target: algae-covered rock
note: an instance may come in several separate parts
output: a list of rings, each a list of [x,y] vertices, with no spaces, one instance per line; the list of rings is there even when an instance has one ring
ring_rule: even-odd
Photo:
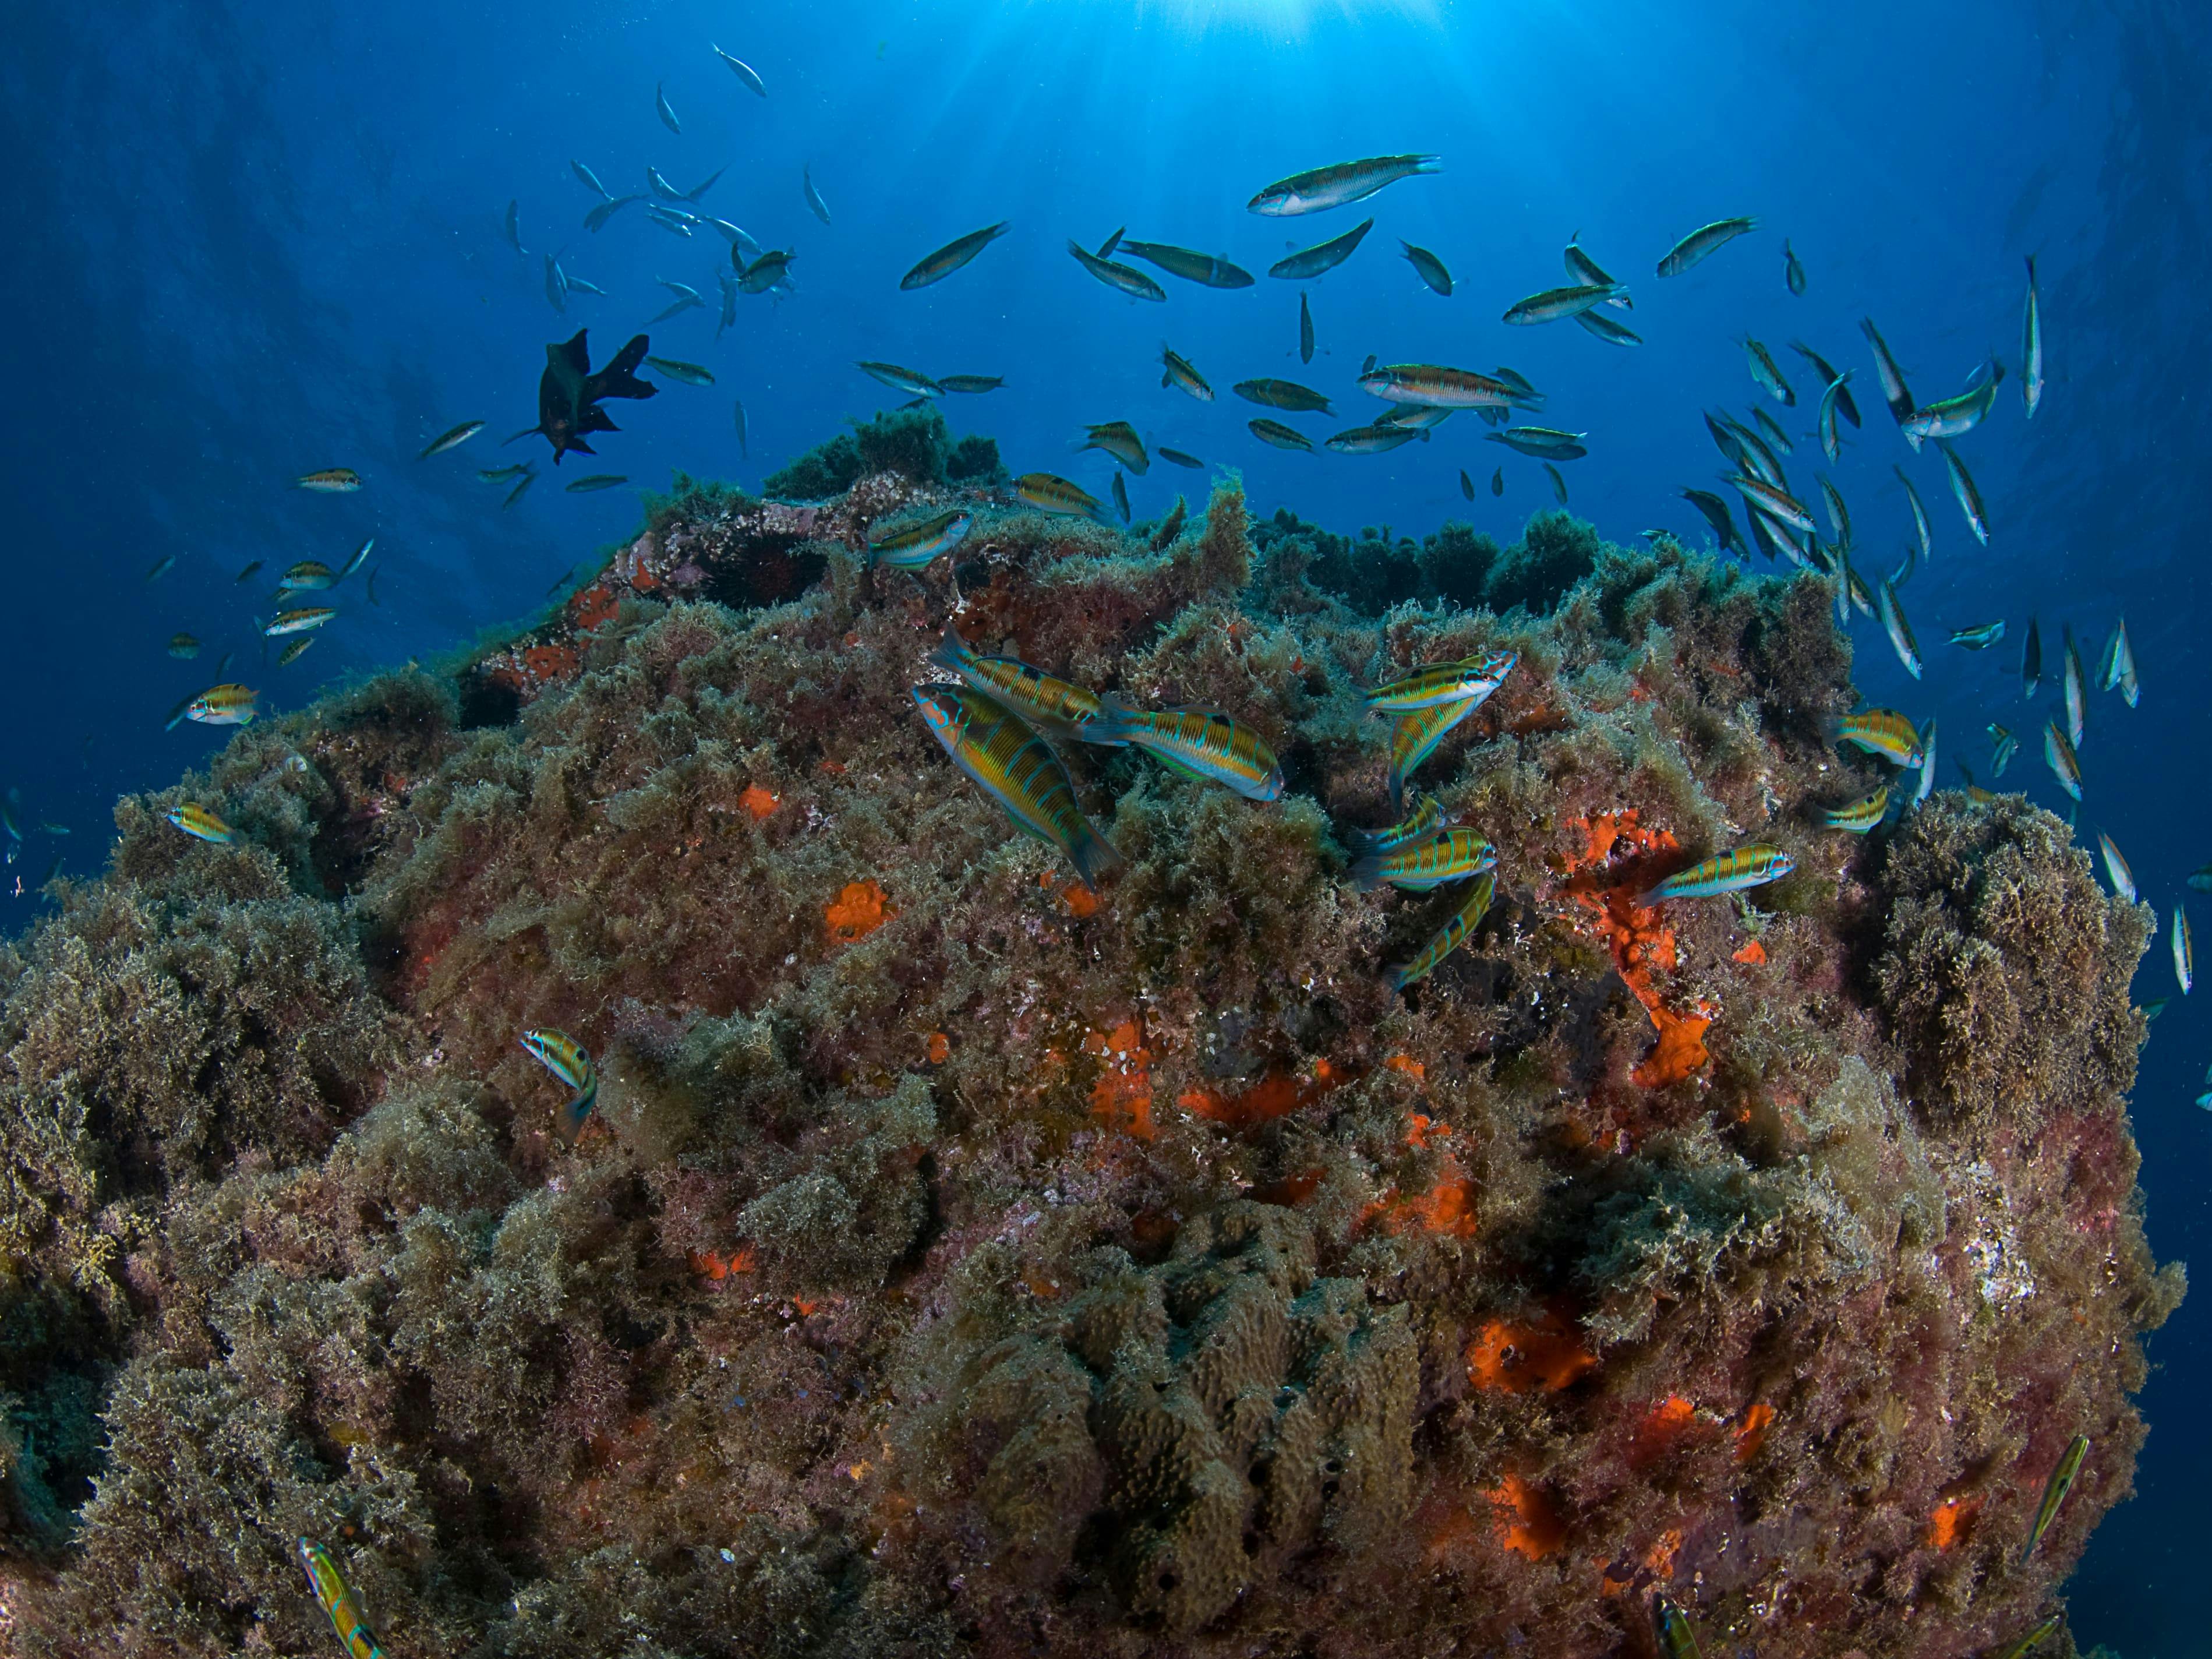
[[[2143,1025],[2126,996],[2146,918],[2100,893],[2063,825],[2019,800],[1941,793],[1863,841],[1814,827],[1883,775],[1820,737],[1855,694],[1824,579],[1750,573],[1666,540],[1630,550],[1546,513],[1510,548],[1456,525],[1424,538],[1249,520],[1240,485],[1140,535],[1047,518],[994,492],[994,463],[908,410],[833,441],[754,497],[687,480],[556,609],[445,667],[385,676],[237,736],[202,777],[120,808],[115,860],[0,959],[0,1591],[24,1654],[312,1652],[331,1639],[294,1558],[302,1532],[333,1551],[391,1654],[938,1656],[1645,1653],[1654,1590],[1684,1606],[1709,1653],[1952,1659],[2031,1628],[2100,1516],[2130,1490],[2147,1332],[2181,1295],[2145,1245],[2124,1102]],[[1078,799],[1123,860],[1093,889],[951,765],[908,696],[945,629],[1133,706],[1223,708],[1277,754],[1285,798],[1261,805],[1121,749],[1057,744]],[[1395,817],[1366,690],[1430,663],[1499,649],[1519,665],[1411,780],[1497,850],[1494,902],[1404,995],[1387,981],[1458,912],[1465,892],[1363,891],[1347,876],[1356,836]],[[1796,873],[1737,901],[1635,902],[1666,873],[1749,839],[1790,851]],[[873,526],[951,501],[975,519],[955,559],[916,573],[866,564]],[[597,1106],[573,1144],[559,1130],[571,1091],[517,1042],[550,1025],[597,1057]],[[2049,1469],[2077,1432],[2094,1451],[2044,1544],[2021,1554]],[[240,828],[229,848],[189,842],[159,811],[189,795]]]

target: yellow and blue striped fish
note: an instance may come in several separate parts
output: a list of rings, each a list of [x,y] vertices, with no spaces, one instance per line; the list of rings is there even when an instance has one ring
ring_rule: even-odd
[[[333,606],[311,606],[283,611],[275,614],[261,630],[267,638],[306,632],[323,626],[338,613]]]
[[[2087,1437],[2077,1434],[2070,1442],[2050,1474],[2021,1559],[2023,1563],[2031,1557],[2049,1528],[2071,1489],[2091,1446]]]
[[[332,467],[301,475],[295,481],[298,487],[323,493],[349,493],[358,490],[362,485],[361,476],[351,468]]]
[[[1062,516],[1083,516],[1103,524],[1108,522],[1103,504],[1079,486],[1054,474],[1032,473],[1017,477],[1013,483],[1014,492],[1021,500],[1048,514]]]
[[[1221,783],[1249,799],[1267,803],[1279,799],[1285,785],[1277,758],[1266,743],[1226,713],[1211,709],[1133,710],[1106,698],[1100,715],[1084,733],[1085,741],[1104,744],[1126,743],[1146,750],[1171,769],[1196,779]]]
[[[1863,798],[1845,806],[1823,812],[1823,819],[1826,827],[1856,834],[1866,834],[1881,821],[1887,809],[1890,787],[1885,783]]]
[[[164,815],[167,822],[185,834],[204,842],[220,845],[229,845],[234,839],[234,830],[214,812],[194,803],[186,802],[167,808]]]
[[[1081,809],[1067,773],[1048,744],[1009,707],[980,690],[963,685],[933,684],[911,687],[909,691],[934,736],[957,765],[1002,806],[1018,830],[1062,850],[1085,883],[1095,886],[1097,874],[1120,860],[1117,851],[1098,833]]]
[[[337,574],[323,562],[313,560],[303,560],[289,567],[278,580],[279,592],[319,591],[331,587],[337,580]]]
[[[1102,714],[1102,702],[1097,695],[1012,658],[977,656],[948,622],[944,639],[928,659],[931,664],[961,678],[972,687],[1010,708],[1031,726],[1054,734],[1104,743],[1090,732]]]
[[[1394,727],[1387,786],[1394,804],[1402,803],[1405,783],[1415,769],[1431,754],[1452,729],[1480,707],[1480,699],[1462,699],[1456,702],[1436,704],[1401,716]]]
[[[872,537],[869,544],[869,562],[908,570],[923,568],[940,556],[957,548],[965,538],[973,525],[973,515],[964,509],[952,508]]]
[[[343,1646],[354,1659],[383,1659],[383,1652],[368,1626],[356,1599],[331,1557],[321,1546],[302,1535],[297,1543],[313,1595],[330,1620]]]
[[[1918,768],[1923,758],[1919,732],[1911,720],[1895,710],[1875,708],[1848,715],[1835,722],[1831,730],[1832,741],[1850,743],[1869,753],[1881,757],[1903,768]]]
[[[2063,1621],[2064,1614],[2053,1614],[1997,1652],[1995,1659],[2023,1659],[2045,1639],[2057,1630]]]
[[[189,702],[185,711],[185,718],[204,724],[246,726],[256,717],[258,693],[240,684],[223,684],[210,688]]]
[[[1475,830],[1455,827],[1425,842],[1385,851],[1370,849],[1353,862],[1350,873],[1363,892],[1388,884],[1407,890],[1424,891],[1492,871],[1497,864],[1496,849]]]
[[[1430,665],[1412,674],[1365,693],[1364,702],[1370,714],[1405,714],[1441,704],[1471,699],[1478,703],[1493,693],[1517,663],[1518,653],[1511,651],[1480,652],[1462,659]]]
[[[564,1107],[559,1126],[564,1140],[573,1143],[595,1104],[599,1079],[596,1068],[584,1047],[565,1033],[551,1028],[532,1028],[522,1032],[520,1044],[563,1083],[578,1092]]]
[[[2047,721],[2045,737],[2045,752],[2047,763],[2065,792],[2077,803],[2082,799],[2082,778],[2078,756],[2066,732],[2054,721]]]
[[[1636,902],[1643,907],[1671,899],[1704,897],[1738,891],[1778,880],[1794,871],[1796,862],[1791,854],[1767,844],[1751,844],[1706,860],[1668,878],[1641,895]]]
[[[1468,899],[1413,960],[1389,971],[1389,981],[1393,992],[1401,991],[1427,975],[1478,927],[1495,898],[1495,871],[1486,871],[1478,878]]]
[[[1443,811],[1439,802],[1432,796],[1421,796],[1412,811],[1397,823],[1376,832],[1352,832],[1350,839],[1354,848],[1361,853],[1389,852],[1407,845],[1431,838],[1443,829]]]
[[[1686,1616],[1676,1604],[1662,1592],[1655,1592],[1652,1607],[1655,1633],[1663,1659],[1702,1659],[1701,1650]]]

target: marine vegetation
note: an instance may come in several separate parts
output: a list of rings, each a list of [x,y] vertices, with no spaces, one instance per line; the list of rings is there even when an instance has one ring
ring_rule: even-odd
[[[0,957],[0,1592],[18,1654],[327,1655],[334,1623],[399,1656],[1649,1655],[1659,1629],[1713,1654],[1924,1659],[1995,1651],[2062,1613],[2054,1593],[2101,1516],[2130,1491],[2147,1333],[2183,1292],[2145,1245],[2126,1104],[2147,1024],[2127,994],[2151,912],[2103,893],[2064,823],[2018,798],[1942,791],[1854,834],[1826,816],[1911,776],[1830,735],[1856,705],[1829,577],[1752,572],[1666,539],[1632,550],[1547,512],[1510,547],[1456,525],[1423,541],[1248,520],[1241,488],[1129,532],[1024,507],[927,411],[873,421],[749,496],[690,484],[558,606],[513,635],[241,727],[202,772],[118,806],[112,862]],[[1048,734],[1082,816],[1115,851],[1091,886],[949,759],[909,689],[943,681],[949,639],[978,684],[1078,687],[1115,711],[1218,710],[1280,773],[1255,799],[1141,751]],[[1391,732],[1368,698],[1431,665],[1513,659],[1390,800]],[[869,556],[872,532],[957,507],[974,522],[948,553],[910,570]],[[1379,880],[1375,848],[1458,830],[1451,842],[1410,885]],[[1693,873],[1742,848],[1762,884]]]

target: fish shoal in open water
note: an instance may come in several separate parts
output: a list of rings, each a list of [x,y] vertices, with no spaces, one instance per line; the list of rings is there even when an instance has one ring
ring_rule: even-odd
[[[1498,377],[1442,366],[1409,363],[1381,366],[1364,372],[1358,381],[1362,390],[1385,401],[1452,408],[1492,408],[1502,410],[1534,406],[1537,401],[1532,391]]]
[[[1364,200],[1393,183],[1409,177],[1437,173],[1441,170],[1441,157],[1426,154],[1367,158],[1332,165],[1295,174],[1264,187],[1247,204],[1249,212],[1267,216],[1292,216],[1325,210]]]
[[[1083,812],[1066,770],[1046,741],[1008,706],[969,684],[932,684],[910,687],[910,693],[933,736],[958,768],[997,802],[1020,831],[1061,850],[1086,884],[1096,885],[1098,876],[1121,857]]]
[[[1230,289],[1251,287],[1255,281],[1251,274],[1223,257],[1209,255],[1172,245],[1124,239],[1118,243],[1118,252],[1143,259],[1187,281],[1213,289]]]
[[[1662,278],[1679,275],[1697,265],[1725,244],[1756,228],[1757,220],[1747,216],[1716,221],[1701,227],[1682,238],[1659,262],[1656,274]]]
[[[260,629],[265,637],[276,637],[305,632],[322,627],[337,616],[337,611],[330,605],[293,608],[277,613]]]
[[[551,1028],[532,1028],[520,1034],[520,1044],[574,1093],[563,1107],[556,1126],[563,1140],[573,1145],[596,1102],[599,1081],[599,1073],[587,1051],[577,1041],[562,1031]]]
[[[1293,428],[1270,418],[1261,417],[1248,421],[1248,429],[1256,437],[1278,448],[1310,453],[1315,449],[1312,442]]]
[[[1335,238],[1285,256],[1269,268],[1269,276],[1284,280],[1304,280],[1316,278],[1345,262],[1352,254],[1375,222],[1371,217]]]
[[[1133,267],[1094,254],[1070,238],[1066,245],[1068,252],[1097,282],[1129,296],[1157,302],[1165,302],[1165,290],[1150,276]]]
[[[1161,360],[1164,369],[1161,383],[1163,389],[1173,386],[1197,400],[1209,403],[1214,401],[1214,393],[1211,386],[1190,362],[1163,343]]]

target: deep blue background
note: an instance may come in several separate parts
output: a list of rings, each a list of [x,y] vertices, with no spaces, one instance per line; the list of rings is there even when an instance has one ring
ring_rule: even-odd
[[[1943,749],[1984,769],[1990,718],[2022,735],[2011,783],[2058,807],[2015,677],[2027,612],[2097,644],[2124,609],[2146,684],[2141,710],[2094,699],[2082,830],[2110,830],[2163,913],[2205,859],[2207,433],[2199,381],[2212,352],[2202,275],[2212,267],[2211,7],[1996,0],[1847,8],[1848,23],[1744,0],[1432,7],[1293,0],[813,4],[757,15],[694,3],[330,7],[223,3],[53,7],[0,6],[0,148],[9,183],[0,359],[9,394],[0,479],[13,599],[0,614],[14,715],[0,779],[74,838],[33,837],[15,867],[33,884],[58,847],[79,874],[96,866],[114,793],[168,781],[224,734],[160,721],[228,643],[276,707],[295,706],[329,677],[441,649],[532,607],[561,571],[635,526],[632,494],[562,495],[575,471],[758,478],[888,398],[850,367],[860,356],[1008,378],[1006,391],[947,403],[955,426],[994,434],[1014,470],[1060,470],[1104,494],[1104,459],[1067,453],[1082,422],[1129,418],[1151,437],[1241,468],[1260,508],[1420,534],[1459,514],[1507,537],[1550,496],[1543,475],[1457,416],[1434,439],[1377,459],[1280,453],[1249,439],[1231,381],[1283,373],[1330,390],[1343,419],[1300,419],[1316,439],[1376,410],[1351,382],[1364,356],[1522,368],[1551,395],[1547,422],[1589,432],[1592,456],[1567,468],[1577,509],[1621,541],[1651,525],[1698,527],[1674,492],[1716,471],[1699,408],[1753,401],[1737,338],[1766,339],[1802,393],[1784,424],[1805,434],[1814,395],[1791,337],[1852,368],[1868,422],[1837,468],[1868,567],[1887,568],[1908,527],[1891,465],[1911,470],[1936,520],[1938,556],[1904,591],[1931,666],[1915,686],[1870,626],[1856,627],[1869,696],[1942,720]],[[531,421],[544,343],[587,323],[601,358],[665,302],[657,275],[714,291],[721,239],[675,240],[631,208],[592,237],[572,155],[624,192],[654,163],[683,187],[730,163],[706,209],[798,255],[796,296],[749,300],[719,343],[710,308],[654,331],[656,352],[711,365],[720,384],[620,407],[599,463],[549,474],[512,513],[473,471],[544,449],[495,443]],[[2141,1497],[2107,1522],[2076,1582],[2076,1631],[2133,1655],[2191,1649],[2212,1427],[2198,1408],[2212,1365],[2212,1318],[2193,1304],[2156,1340]],[[1961,445],[1990,503],[1993,545],[1972,542],[1932,455],[1912,459],[1884,415],[1856,320],[1875,316],[1924,398],[1954,392],[1990,349],[2017,371],[2024,253],[2042,268],[2051,386],[2031,424],[2009,380],[1990,422]],[[2189,1103],[2212,1047],[2212,998],[2197,996],[2155,1027],[2136,1103],[2152,1237],[2161,1256],[2205,1256],[2212,1121]],[[1372,212],[1379,223],[1355,258],[1309,287],[1323,355],[1296,363],[1297,284],[1217,294],[1168,278],[1164,307],[1119,299],[1064,252],[1113,230],[1224,252],[1255,270]],[[269,589],[232,581],[246,560],[339,559],[374,532],[381,607],[342,591],[345,615],[295,667],[264,669],[249,619]],[[1354,209],[1285,222],[1243,210],[1265,181],[1327,161],[1396,149],[1438,152],[1446,168]],[[1612,349],[1570,325],[1509,329],[1505,305],[1564,279],[1559,249],[1572,232],[1635,291],[1641,349]],[[1763,228],[1680,280],[1652,281],[1656,257],[1694,224],[1747,211]],[[951,236],[1005,217],[1014,232],[942,286],[902,295],[898,274]],[[1162,339],[1195,360],[1222,394],[1207,408],[1158,386]],[[550,313],[539,256],[549,248],[609,294]],[[1401,236],[1437,251],[1462,284],[1449,301],[1429,295],[1396,252]],[[289,487],[295,473],[335,464],[368,476],[358,495],[319,498]],[[1979,657],[1943,645],[1946,629],[2004,616],[2014,638]],[[1162,463],[1132,489],[1140,514],[1195,480]],[[489,428],[455,454],[418,463],[424,441],[469,416]],[[1504,464],[1507,496],[1463,502],[1455,477]],[[751,61],[770,88],[757,100],[713,57],[710,40]],[[2163,938],[2138,979],[2142,998],[2172,989]],[[1811,275],[1802,300],[1781,279],[1785,235]],[[800,198],[806,162],[836,219],[820,226]],[[209,641],[197,664],[163,654],[179,627]],[[507,199],[520,198],[525,259],[499,234]],[[678,138],[654,118],[657,80],[684,122]],[[737,454],[731,398],[749,410],[751,457]]]

